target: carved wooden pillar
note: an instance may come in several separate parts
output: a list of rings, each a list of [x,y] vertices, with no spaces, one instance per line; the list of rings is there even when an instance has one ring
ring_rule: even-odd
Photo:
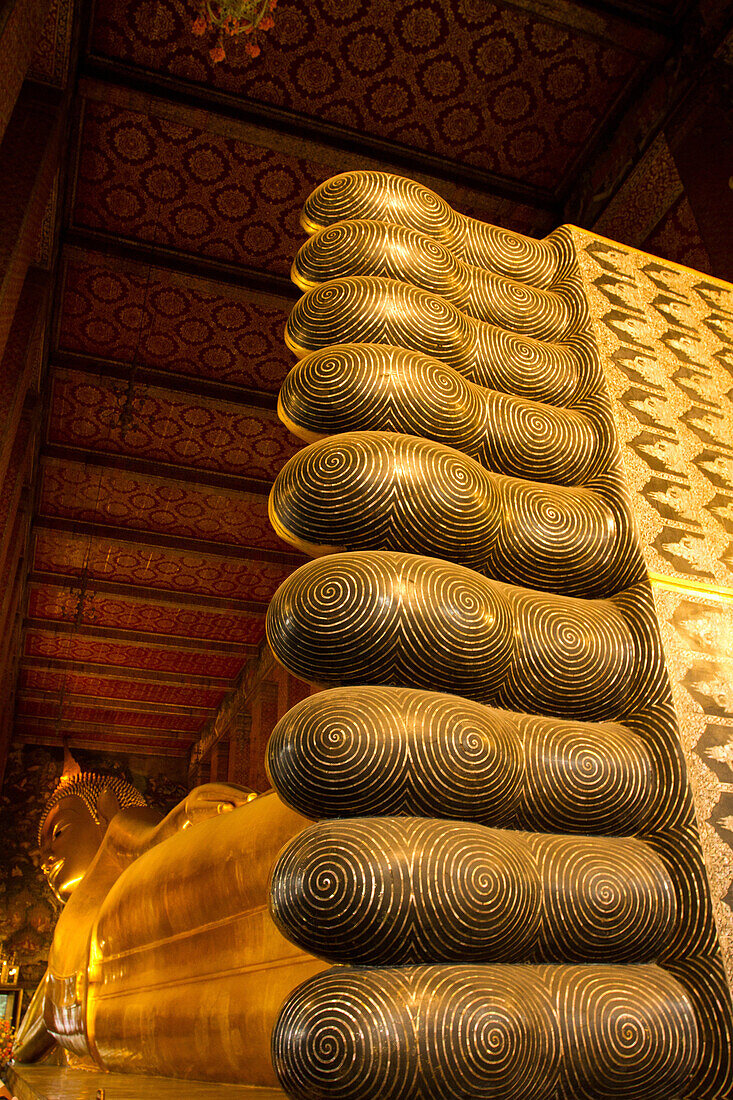
[[[248,782],[250,738],[252,723],[252,716],[244,711],[237,719],[231,731],[228,764],[228,781],[246,786],[252,785]]]
[[[249,772],[246,784],[258,791],[266,791],[270,785],[266,773],[264,763],[267,742],[278,719],[279,683],[272,679],[262,682],[253,703],[253,719],[249,750]]]

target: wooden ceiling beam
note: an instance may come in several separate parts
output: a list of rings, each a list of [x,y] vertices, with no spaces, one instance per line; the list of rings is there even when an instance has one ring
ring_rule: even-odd
[[[308,559],[301,554],[213,541],[193,539],[150,532],[143,529],[132,529],[103,524],[44,515],[36,513],[32,529],[54,531],[90,537],[107,538],[140,546],[167,548],[206,554],[212,556],[277,564],[296,569]]]
[[[216,712],[217,708],[158,702],[140,701],[126,697],[114,697],[87,695],[71,692],[18,688],[16,699],[37,702],[54,702],[91,708],[101,710],[112,710],[121,712],[144,713],[163,715],[199,716],[203,721]],[[35,719],[33,715],[26,715],[19,713],[19,718]]]
[[[246,643],[233,643],[206,639],[190,638],[183,636],[92,626],[85,623],[81,629],[72,623],[26,617],[23,624],[25,630],[39,630],[109,641],[120,641],[126,643],[138,643],[150,647],[161,647],[177,650],[196,651],[203,654],[210,653],[239,656],[244,658],[257,652],[257,646]]]
[[[107,726],[98,736],[89,736],[93,731],[80,729],[79,723],[50,723],[47,727],[42,724],[32,730],[17,724],[13,736],[13,743],[57,747],[67,744],[71,750],[80,749],[119,752],[124,754],[181,757],[187,757],[189,753],[190,739],[186,737],[165,738],[156,733],[148,738],[136,731],[115,736]],[[34,724],[43,722],[34,718]]]
[[[730,14],[714,16],[708,21],[693,0],[680,0],[670,18],[675,32],[626,85],[592,138],[568,167],[566,176],[557,189],[564,219],[591,228],[630,178],[659,135],[670,132],[672,120],[701,82],[716,83],[714,68],[716,58],[733,31]],[[594,178],[593,169],[596,161],[608,158],[607,176]],[[664,86],[664,94],[660,97],[659,86]],[[628,0],[635,7],[639,5],[634,0]]]
[[[78,674],[113,680],[124,679],[139,683],[154,683],[159,685],[200,687],[208,689],[230,690],[233,682],[226,678],[138,669],[66,659],[39,657],[21,657],[19,664],[20,669],[62,672],[67,671]]]
[[[40,453],[41,461],[49,459],[72,462],[104,469],[121,470],[142,475],[168,479],[195,485],[224,489],[232,492],[266,496],[270,492],[273,482],[160,461],[52,443],[43,443]]]
[[[225,285],[256,292],[264,305],[272,305],[284,309],[290,309],[294,301],[301,297],[301,291],[286,277],[218,260],[160,245],[151,245],[99,230],[93,230],[72,225],[61,231],[62,245],[134,262],[147,267],[174,272]]]
[[[189,607],[206,608],[219,611],[228,610],[253,613],[264,617],[268,606],[268,602],[216,597],[190,592],[142,586],[136,583],[126,584],[93,579],[84,584],[84,591],[89,594],[98,593],[152,601],[158,603],[172,604],[178,607]],[[58,573],[33,571],[28,576],[28,582],[50,585],[63,588],[80,589],[82,585],[81,578]]]
[[[150,730],[122,724],[111,725],[105,721],[86,721],[18,715],[16,720],[18,724],[36,725],[42,729],[47,728],[49,732],[57,730],[65,735],[67,731],[73,730],[90,733],[98,732],[104,735],[113,730],[126,738],[136,736],[142,739],[149,735],[159,741],[178,742],[185,741],[191,744],[195,739],[195,735],[185,731],[151,728]]]
[[[129,382],[132,370],[137,384],[157,387],[173,392],[222,401],[247,409],[253,407],[276,411],[278,399],[277,392],[254,390],[244,387],[218,382],[197,376],[191,376],[137,365],[122,361],[110,360],[56,350],[51,354],[50,367]]]
[[[229,739],[238,718],[243,714],[247,713],[251,700],[261,685],[272,673],[276,666],[275,658],[269,646],[265,642],[252,676],[251,667],[246,665],[230,692],[223,700],[214,718],[203,728],[191,750],[189,762],[189,778],[192,777],[197,767],[219,742]]]
[[[263,131],[261,142],[266,136],[266,131],[303,141],[358,158],[360,168],[372,161],[372,167],[388,171],[392,170],[443,180],[550,211],[556,209],[557,199],[552,191],[419,149],[288,109],[252,100],[207,86],[203,86],[115,59],[89,54],[83,60],[80,72],[82,94],[108,101],[110,88],[120,88],[141,94],[150,101],[159,100],[175,103],[192,111],[191,125],[202,126],[201,112],[232,120],[232,124],[256,126]]]
[[[604,26],[603,31],[611,36],[617,45],[624,46],[624,26],[642,27],[650,32],[646,54],[652,55],[661,38],[665,38],[671,34],[682,11],[690,7],[694,0],[677,0],[676,4],[664,7],[638,0],[573,0],[573,7],[588,13],[598,12],[612,17],[617,23],[616,34],[613,33],[614,28]],[[508,6],[530,11],[533,15],[537,13],[536,0],[503,0]],[[554,18],[558,21],[562,21],[562,17],[558,18],[560,5],[552,4],[558,13]]]

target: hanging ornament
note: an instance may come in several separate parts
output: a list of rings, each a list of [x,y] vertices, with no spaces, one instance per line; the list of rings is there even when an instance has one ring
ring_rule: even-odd
[[[274,25],[272,13],[277,5],[277,0],[200,0],[199,13],[191,26],[194,35],[201,36],[211,33],[216,34],[216,43],[209,51],[209,56],[214,63],[221,63],[226,57],[224,42],[226,37],[244,34],[250,36],[245,45],[245,53],[253,59],[261,53],[257,34],[270,30]]]

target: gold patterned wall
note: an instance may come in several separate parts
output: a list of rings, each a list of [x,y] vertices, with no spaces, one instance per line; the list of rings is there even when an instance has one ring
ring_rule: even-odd
[[[624,467],[652,585],[713,898],[714,909],[729,978],[733,982],[733,401],[733,288],[724,282],[579,230],[573,230],[597,339],[612,400]]]

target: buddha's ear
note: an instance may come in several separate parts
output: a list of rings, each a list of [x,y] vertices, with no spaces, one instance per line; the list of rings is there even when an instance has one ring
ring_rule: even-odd
[[[97,804],[97,814],[102,825],[106,828],[109,824],[114,816],[121,811],[121,805],[116,795],[113,790],[109,788],[105,788],[100,795]]]

